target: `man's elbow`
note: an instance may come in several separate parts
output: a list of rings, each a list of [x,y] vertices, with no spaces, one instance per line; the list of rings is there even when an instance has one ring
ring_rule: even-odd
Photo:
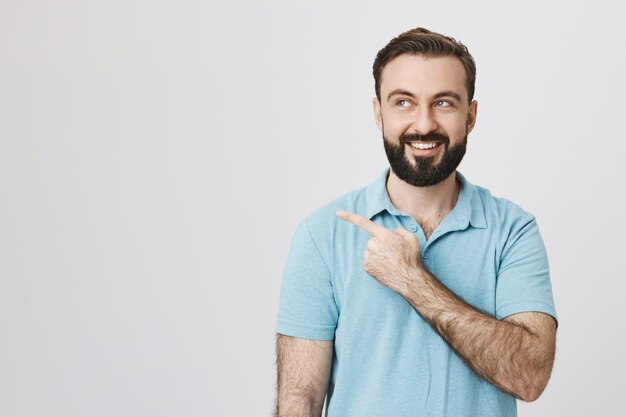
[[[547,362],[543,362],[541,366],[537,366],[533,371],[529,369],[522,383],[518,388],[518,398],[526,402],[534,402],[542,395],[551,377],[552,369],[554,361],[554,354],[552,353]]]
[[[517,395],[518,398],[528,403],[536,401],[541,395],[545,389],[547,385],[548,379],[543,380],[545,381],[537,382],[534,384],[529,384],[519,391]]]
[[[518,396],[518,398],[528,403],[536,401],[540,396],[542,392],[543,391],[537,390],[527,390]]]

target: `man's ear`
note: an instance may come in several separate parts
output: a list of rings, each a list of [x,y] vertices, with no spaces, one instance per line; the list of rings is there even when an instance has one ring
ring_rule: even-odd
[[[376,96],[373,99],[373,107],[376,125],[381,132],[383,131],[382,125],[382,121],[381,106],[379,101]]]
[[[467,132],[468,134],[472,131],[474,127],[476,122],[477,112],[478,102],[474,99],[470,104],[468,114],[468,120],[467,124],[468,124]]]

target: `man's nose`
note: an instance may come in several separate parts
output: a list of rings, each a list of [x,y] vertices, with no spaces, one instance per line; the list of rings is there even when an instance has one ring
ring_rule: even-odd
[[[411,128],[417,133],[421,135],[425,135],[432,132],[437,130],[438,126],[433,114],[432,109],[420,107],[416,111],[411,124]]]

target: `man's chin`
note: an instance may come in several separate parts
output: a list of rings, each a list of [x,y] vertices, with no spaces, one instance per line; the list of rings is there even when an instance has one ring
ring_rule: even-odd
[[[418,165],[418,160],[420,165],[428,164],[427,169],[434,169],[439,162],[440,164],[440,158],[437,158],[437,156],[427,156],[429,157],[410,155],[405,156],[411,167],[417,169]],[[435,162],[435,157],[437,159]]]

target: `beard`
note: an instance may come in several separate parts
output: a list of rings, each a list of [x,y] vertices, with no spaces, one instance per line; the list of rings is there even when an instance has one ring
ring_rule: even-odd
[[[414,186],[421,187],[425,187],[437,184],[450,176],[456,169],[462,160],[466,152],[467,140],[467,132],[459,144],[450,147],[450,141],[448,135],[432,132],[425,135],[413,134],[404,134],[399,137],[399,146],[393,143],[383,136],[384,147],[392,170],[398,178]],[[406,149],[406,144],[413,141],[436,142],[440,142],[443,147],[441,161],[436,164],[434,159],[440,156],[438,155],[427,157],[410,154]],[[412,165],[408,158],[412,159],[416,162]]]

